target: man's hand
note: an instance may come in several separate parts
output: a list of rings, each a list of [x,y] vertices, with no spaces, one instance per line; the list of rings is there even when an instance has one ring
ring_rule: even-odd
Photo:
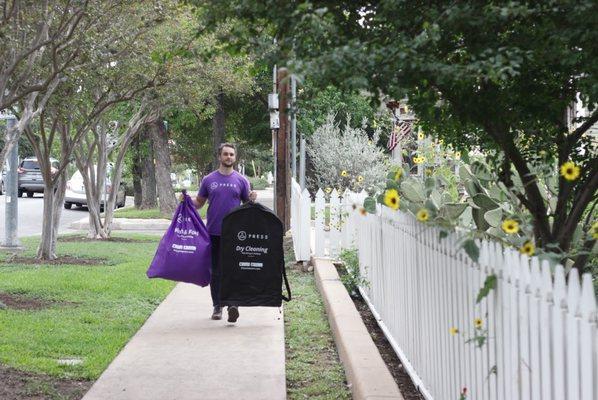
[[[253,202],[255,202],[257,198],[257,192],[255,191],[251,191],[249,194],[249,200]]]
[[[179,197],[179,202],[183,202],[185,200],[185,196],[182,192]]]

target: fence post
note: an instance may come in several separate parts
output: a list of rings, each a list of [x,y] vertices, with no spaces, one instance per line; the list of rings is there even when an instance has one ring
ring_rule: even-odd
[[[316,193],[315,200],[315,215],[314,219],[315,225],[314,229],[315,237],[315,257],[324,257],[325,243],[324,221],[325,211],[325,202],[324,193],[320,187]]]
[[[304,261],[309,261],[310,257],[310,247],[311,239],[310,241],[311,231],[311,198],[310,194],[307,189],[304,189],[301,195],[301,202],[298,206],[300,209],[301,221],[301,230],[299,234],[301,238],[301,248],[300,246],[301,260]]]
[[[335,188],[330,195],[330,222],[329,226],[330,238],[330,251],[329,256],[334,258],[339,255],[340,245],[340,225],[341,219],[340,217],[341,211],[339,194]]]
[[[587,273],[582,276],[582,283],[581,296],[579,310],[581,319],[580,326],[580,341],[582,346],[588,346],[591,348],[581,348],[581,361],[580,365],[581,371],[581,399],[586,400],[595,399],[596,392],[595,391],[593,377],[598,375],[598,365],[593,363],[593,357],[597,358],[598,350],[598,344],[596,340],[596,324],[595,320],[596,314],[596,304],[591,273]]]

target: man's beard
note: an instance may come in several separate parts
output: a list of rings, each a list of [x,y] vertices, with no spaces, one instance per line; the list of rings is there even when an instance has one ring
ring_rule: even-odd
[[[221,164],[226,167],[232,167],[234,164],[234,162],[225,161],[221,161]]]

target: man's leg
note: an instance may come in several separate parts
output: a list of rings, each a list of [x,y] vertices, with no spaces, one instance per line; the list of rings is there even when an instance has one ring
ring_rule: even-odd
[[[219,320],[222,316],[222,310],[220,304],[219,292],[220,290],[220,276],[221,272],[219,255],[220,243],[220,236],[210,235],[211,245],[211,274],[210,289],[214,310],[212,315],[212,319]]]

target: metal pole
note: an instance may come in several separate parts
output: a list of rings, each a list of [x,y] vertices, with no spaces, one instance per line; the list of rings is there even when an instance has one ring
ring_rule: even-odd
[[[5,186],[6,191],[5,198],[5,238],[2,244],[2,248],[7,249],[21,249],[20,243],[18,237],[18,140],[8,156],[7,161],[6,179]],[[6,130],[9,131],[16,125],[16,118],[10,116],[7,120]]]
[[[302,192],[305,188],[305,183],[306,161],[306,141],[302,134],[300,134],[300,158],[299,175],[300,185]]]
[[[292,147],[291,145],[292,157],[292,175],[293,179],[297,179],[297,148],[296,125],[296,80],[294,75],[292,75],[291,78],[292,105],[291,112],[291,139]]]

